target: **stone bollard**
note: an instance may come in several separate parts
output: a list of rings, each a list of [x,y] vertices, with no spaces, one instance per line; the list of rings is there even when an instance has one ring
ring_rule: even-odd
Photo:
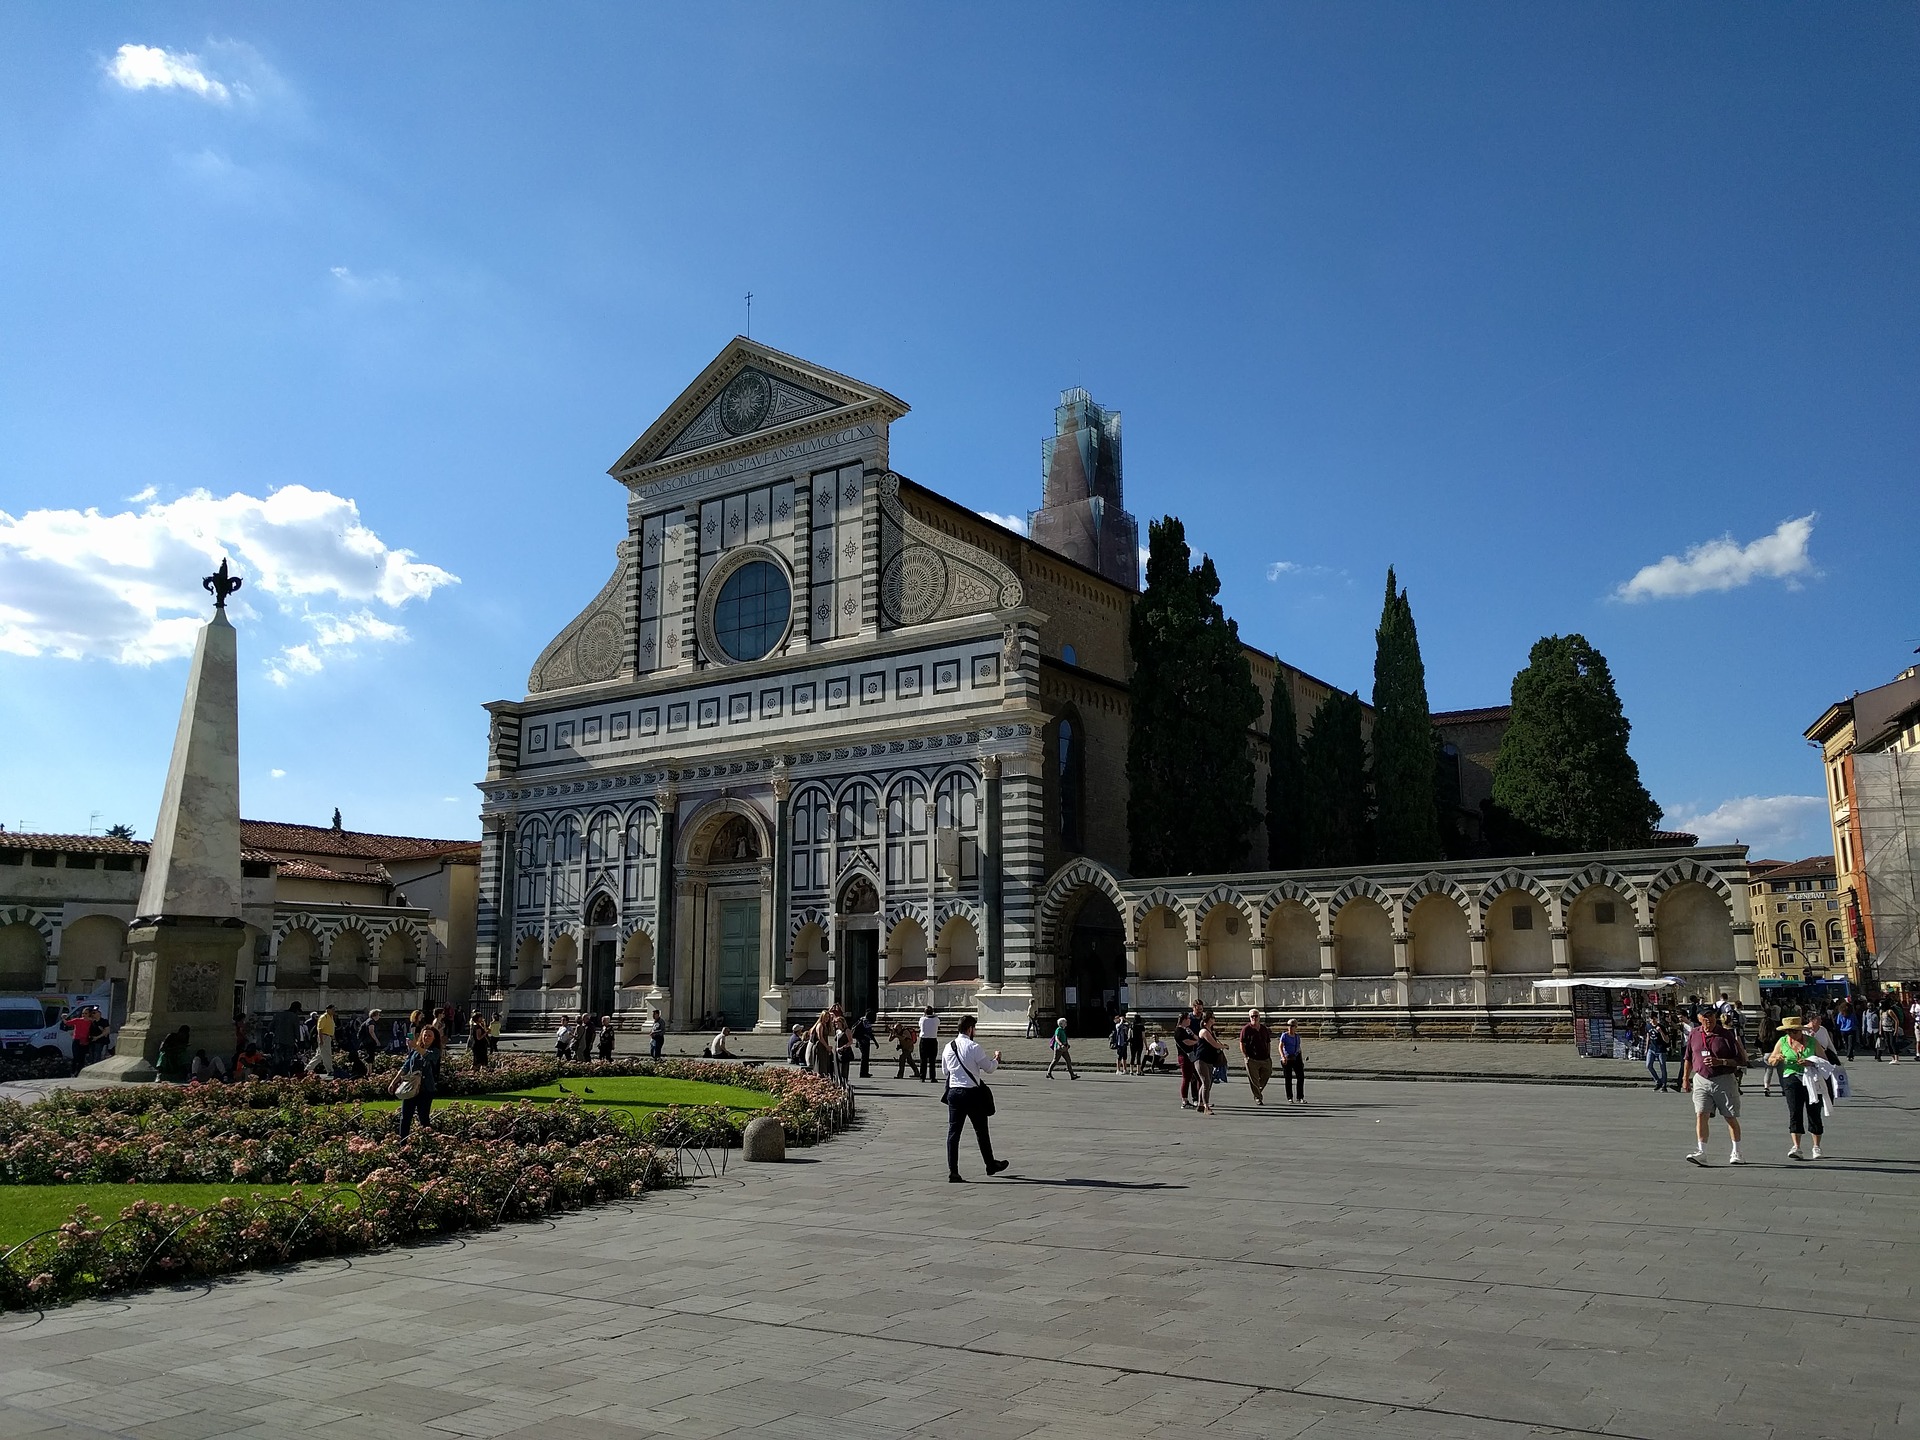
[[[742,1134],[742,1159],[746,1162],[783,1162],[785,1158],[785,1134],[783,1122],[772,1117],[759,1117],[748,1122]]]

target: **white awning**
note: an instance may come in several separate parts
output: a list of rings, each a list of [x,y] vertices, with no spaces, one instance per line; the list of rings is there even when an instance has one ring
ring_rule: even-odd
[[[1579,986],[1610,990],[1653,990],[1677,986],[1681,983],[1677,977],[1667,976],[1650,979],[1635,977],[1605,977],[1553,978],[1533,981],[1534,988],[1548,990],[1566,990]]]

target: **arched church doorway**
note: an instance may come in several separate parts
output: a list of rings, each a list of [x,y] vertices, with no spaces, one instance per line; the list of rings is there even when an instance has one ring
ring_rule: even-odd
[[[1120,1005],[1120,991],[1124,981],[1124,926],[1119,913],[1103,893],[1090,892],[1075,916],[1068,940],[1066,964],[1062,979],[1062,1005],[1070,1033],[1077,1036],[1105,1036],[1111,1032],[1113,1017]]]
[[[736,802],[722,801],[691,827],[687,867],[700,933],[694,941],[690,992],[681,1004],[688,1019],[710,1012],[715,1019],[736,1030],[752,1030],[758,1022],[763,980],[765,915],[771,896],[771,872],[761,826]]]
[[[856,875],[843,888],[837,906],[840,947],[839,983],[836,997],[850,1016],[857,1017],[877,1007],[879,978],[879,899],[872,882],[865,876]]]
[[[588,917],[587,972],[584,981],[584,1002],[588,1012],[599,1015],[610,1015],[614,1012],[618,970],[618,914],[611,897],[603,893],[596,896],[589,908]]]

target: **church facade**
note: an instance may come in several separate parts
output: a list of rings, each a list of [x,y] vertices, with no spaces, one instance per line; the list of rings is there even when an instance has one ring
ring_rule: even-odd
[[[1552,861],[1553,876],[1530,876],[1525,860],[1450,867],[1443,887],[1461,912],[1433,984],[1378,984],[1437,951],[1409,936],[1440,909],[1418,910],[1417,877],[1309,877],[1313,941],[1295,956],[1268,927],[1298,919],[1271,883],[1221,906],[1212,878],[1169,882],[1166,894],[1127,881],[1128,626],[1138,587],[1137,524],[1123,507],[1120,418],[1077,389],[1065,392],[1042,450],[1043,501],[1023,537],[902,476],[890,466],[890,429],[908,406],[879,388],[736,337],[609,470],[628,493],[628,520],[605,585],[534,661],[524,698],[492,702],[475,941],[475,989],[516,1025],[582,1010],[639,1018],[657,1007],[676,1028],[713,1015],[738,1028],[780,1029],[837,1001],[855,1010],[973,1012],[987,1031],[1023,1032],[1031,1013],[1065,1010],[1079,1030],[1100,1029],[1115,1003],[1270,994],[1309,1009],[1534,1008],[1527,982],[1473,984],[1510,969],[1453,934],[1480,935],[1510,890],[1561,896],[1541,909],[1543,935],[1580,902],[1564,886],[1585,867]],[[1744,854],[1726,853],[1707,866],[1721,920],[1687,914],[1689,949],[1707,945],[1711,983],[1737,984],[1746,926]],[[1334,687],[1248,648],[1261,696],[1283,677],[1303,724]],[[1645,856],[1615,886],[1622,934],[1661,924]],[[1659,947],[1636,940],[1616,957],[1638,974]],[[1264,715],[1248,735],[1264,792]],[[1542,951],[1541,974],[1565,973],[1565,945]],[[1264,863],[1264,839],[1247,836],[1247,871]],[[1208,930],[1231,922],[1253,938],[1216,941]],[[1346,938],[1365,916],[1389,938]]]

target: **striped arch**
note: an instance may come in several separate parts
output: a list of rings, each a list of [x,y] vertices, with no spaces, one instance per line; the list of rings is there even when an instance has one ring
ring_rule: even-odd
[[[925,906],[916,902],[896,902],[883,907],[880,945],[883,950],[890,945],[895,927],[903,921],[911,920],[921,931],[931,948],[934,933],[929,927],[929,917]]]
[[[1251,937],[1261,934],[1257,906],[1235,888],[1223,883],[1206,892],[1195,904],[1193,920],[1196,932],[1204,931],[1206,922],[1212,910],[1222,904],[1230,905],[1238,911],[1247,923]]]
[[[974,927],[976,935],[984,936],[985,930],[983,909],[977,905],[960,899],[949,899],[935,907],[932,914],[933,927],[929,932],[929,936],[937,936],[952,919],[959,918],[965,920]]]
[[[1564,923],[1558,896],[1551,892],[1539,878],[1510,866],[1488,881],[1478,894],[1475,911],[1469,919],[1476,930],[1484,929],[1486,913],[1502,894],[1515,890],[1524,891],[1538,901],[1547,912],[1550,928],[1558,930]]]
[[[1352,900],[1363,897],[1373,900],[1385,911],[1396,931],[1401,928],[1400,913],[1396,897],[1367,877],[1355,877],[1339,888],[1327,901],[1326,913],[1329,923],[1336,919],[1341,909]]]
[[[825,934],[831,929],[831,916],[826,910],[816,907],[807,907],[794,912],[789,920],[786,938],[786,950],[790,955],[801,930],[810,925],[816,926]]]
[[[1118,883],[1109,871],[1097,861],[1081,858],[1071,862],[1055,873],[1044,889],[1037,911],[1040,946],[1043,951],[1057,949],[1062,940],[1058,933],[1068,903],[1084,889],[1092,889],[1103,895],[1120,915],[1126,916],[1128,903]],[[976,921],[976,930],[983,932]]]
[[[1455,902],[1467,919],[1470,929],[1475,925],[1477,913],[1474,897],[1455,881],[1436,872],[1429,872],[1407,889],[1401,900],[1402,908],[1399,924],[1404,929],[1415,907],[1423,900],[1432,895],[1444,895]]]
[[[1646,888],[1646,911],[1649,916],[1653,916],[1663,896],[1676,885],[1688,882],[1697,882],[1714,891],[1726,906],[1733,922],[1748,922],[1750,917],[1735,913],[1731,887],[1719,873],[1691,859],[1683,859],[1664,869]]]
[[[1257,903],[1258,926],[1257,933],[1265,944],[1269,939],[1269,929],[1273,914],[1284,904],[1295,901],[1304,906],[1313,917],[1317,931],[1325,937],[1330,920],[1322,903],[1306,886],[1294,881],[1283,881],[1266,892]]]
[[[1154,910],[1165,907],[1180,917],[1186,943],[1190,945],[1197,943],[1198,934],[1193,917],[1172,891],[1163,887],[1155,887],[1137,900],[1128,916],[1128,929],[1131,940],[1137,945],[1144,945],[1145,941],[1142,932],[1145,917]]]
[[[511,948],[516,954],[523,941],[533,939],[538,943],[542,959],[545,959],[548,946],[548,936],[546,926],[542,923],[521,923],[513,932]]]
[[[1595,886],[1606,886],[1625,898],[1633,908],[1639,925],[1651,924],[1650,906],[1639,887],[1611,867],[1596,863],[1588,866],[1569,878],[1561,888],[1562,912],[1570,915],[1574,903],[1586,890]]]
[[[366,942],[370,959],[377,959],[377,949],[380,937],[385,931],[377,933],[374,927],[358,915],[347,915],[335,919],[329,924],[322,923],[325,931],[326,951],[329,958],[334,944],[341,935],[350,931],[359,933]]]
[[[20,923],[29,925],[37,931],[51,954],[55,941],[57,927],[47,913],[28,906],[15,906],[0,912],[0,926]]]
[[[622,923],[619,929],[619,938],[623,948],[635,933],[643,933],[650,942],[656,942],[655,928],[651,921],[643,917],[635,917]]]
[[[304,912],[296,912],[276,919],[272,933],[276,942],[284,941],[292,932],[303,930],[313,937],[317,947],[321,947],[323,940],[331,938],[323,935],[323,925],[318,919]]]

